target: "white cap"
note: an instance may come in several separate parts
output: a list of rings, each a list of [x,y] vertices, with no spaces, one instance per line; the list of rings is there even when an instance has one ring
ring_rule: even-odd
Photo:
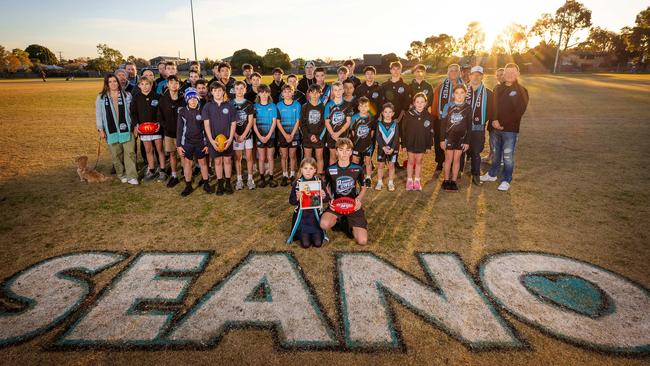
[[[482,74],[484,74],[484,71],[482,66],[478,66],[478,65],[471,68],[470,73],[478,72]]]

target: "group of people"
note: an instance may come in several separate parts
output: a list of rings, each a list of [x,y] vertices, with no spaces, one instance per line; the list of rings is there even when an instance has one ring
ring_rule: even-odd
[[[472,180],[475,185],[495,181],[503,165],[502,179],[498,189],[506,192],[510,187],[514,165],[514,153],[520,122],[528,104],[528,92],[518,81],[519,69],[514,62],[497,71],[497,83],[493,91],[483,84],[484,71],[481,66],[465,67],[455,64],[449,65],[446,78],[435,88],[425,80],[425,65],[417,65],[412,70],[414,78],[408,85],[402,78],[402,64],[398,61],[390,63],[390,78],[381,84],[375,81],[376,69],[370,65],[363,69],[364,81],[354,75],[354,61],[348,60],[338,70],[338,80],[329,84],[325,82],[325,70],[309,61],[304,64],[304,76],[288,75],[285,80],[283,69],[273,69],[273,81],[268,85],[261,83],[262,76],[247,64],[241,68],[245,80],[234,80],[231,66],[224,62],[214,65],[212,80],[203,79],[198,61],[191,63],[188,80],[181,81],[174,62],[159,63],[157,80],[152,70],[147,69],[138,75],[135,65],[131,63],[104,78],[104,85],[96,100],[96,126],[101,137],[107,141],[116,173],[123,183],[139,184],[136,162],[137,139],[146,165],[142,180],[165,182],[168,188],[181,183],[177,165],[182,162],[184,185],[181,196],[193,193],[193,176],[200,174],[199,187],[211,194],[210,175],[216,175],[216,195],[231,194],[236,190],[279,186],[274,177],[276,154],[280,157],[282,172],[279,184],[285,186],[292,184],[291,203],[296,204],[295,188],[298,181],[320,179],[324,182],[322,195],[325,200],[346,197],[355,199],[355,213],[343,216],[330,209],[324,213],[308,211],[295,216],[291,238],[298,238],[304,247],[320,246],[326,238],[323,231],[344,220],[348,231],[360,245],[367,242],[366,222],[361,203],[367,188],[372,187],[373,155],[377,162],[375,190],[383,190],[384,170],[388,170],[387,190],[395,191],[395,168],[401,168],[398,158],[399,151],[406,152],[406,191],[422,191],[421,174],[424,154],[435,151],[436,174],[443,172],[442,190],[455,192],[466,159],[470,160]],[[480,171],[486,128],[489,134],[491,168],[484,175]],[[244,181],[242,162],[245,157],[247,177]],[[233,164],[236,176],[234,187],[232,182]],[[296,169],[301,156],[300,170],[297,176]],[[258,182],[253,178],[256,170],[259,174]]]

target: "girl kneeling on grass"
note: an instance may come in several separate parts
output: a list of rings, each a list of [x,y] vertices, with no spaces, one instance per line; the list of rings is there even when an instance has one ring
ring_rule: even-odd
[[[458,192],[458,187],[456,181],[458,176],[461,156],[469,147],[469,135],[468,130],[471,123],[472,113],[471,106],[466,103],[467,88],[464,84],[459,84],[453,88],[453,103],[450,103],[445,106],[442,114],[443,120],[441,128],[441,137],[440,148],[445,151],[444,170],[445,179],[442,184],[442,189],[452,192]],[[453,162],[453,172],[452,169],[452,160]]]
[[[308,248],[311,246],[320,247],[325,239],[324,231],[320,227],[320,220],[321,210],[317,209],[300,209],[301,204],[299,196],[299,183],[309,181],[317,181],[318,179],[315,175],[317,168],[317,164],[314,158],[309,157],[302,160],[300,167],[300,177],[292,183],[289,199],[289,203],[296,206],[293,216],[291,233],[287,243],[293,242],[297,238],[300,242],[301,248]],[[321,188],[320,196],[323,203],[326,199],[326,193]]]
[[[420,92],[413,96],[413,106],[404,116],[401,122],[401,131],[403,132],[402,143],[403,148],[407,151],[408,157],[407,174],[406,191],[422,191],[422,186],[420,180],[423,155],[431,150],[433,137],[431,133],[431,128],[434,118],[426,109],[427,105],[427,98],[424,93]]]

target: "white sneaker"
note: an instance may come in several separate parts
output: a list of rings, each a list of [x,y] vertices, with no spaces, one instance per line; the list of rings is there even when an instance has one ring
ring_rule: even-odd
[[[480,181],[483,182],[493,182],[497,180],[497,177],[494,177],[489,174],[489,172],[481,176],[480,177]]]
[[[139,185],[139,183],[137,179],[136,178],[132,178],[128,180],[127,183],[133,185]]]
[[[375,190],[380,191],[382,190],[383,186],[383,182],[380,180],[376,183]]]
[[[239,178],[236,182],[235,189],[237,190],[241,190],[245,187],[244,186],[243,180],[239,180]]]
[[[500,185],[499,185],[497,189],[500,191],[508,191],[511,185],[507,182],[506,181],[502,181]]]
[[[389,181],[388,184],[388,191],[395,191],[395,186],[393,181]]]
[[[127,183],[128,179],[127,177],[123,176],[124,177],[120,177],[121,184],[122,183]]]
[[[255,189],[256,187],[255,183],[253,179],[249,178],[247,182],[248,189],[251,190]]]

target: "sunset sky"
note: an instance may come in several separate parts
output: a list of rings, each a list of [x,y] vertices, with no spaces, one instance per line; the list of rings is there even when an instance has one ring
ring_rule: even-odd
[[[262,55],[270,48],[279,47],[293,58],[335,58],[361,57],[365,53],[385,53],[394,52],[401,56],[408,50],[411,40],[422,40],[430,35],[444,33],[459,37],[463,35],[469,21],[480,21],[486,33],[486,47],[489,49],[497,35],[512,21],[529,26],[544,12],[553,13],[565,0],[532,1],[512,0],[490,1],[466,0],[456,2],[414,1],[410,2],[366,0],[355,1],[333,0],[327,2],[290,0],[284,1],[256,1],[194,0],[197,51],[199,59],[229,57],[236,49],[249,48]],[[132,55],[147,58],[163,55],[193,58],[192,35],[189,0],[128,1],[92,2],[65,0],[37,4],[2,0],[0,20],[0,44],[7,49],[23,48],[32,43],[46,45],[59,56],[59,50],[65,59],[83,56],[96,57],[96,44],[105,43],[121,51],[124,56]],[[617,31],[624,26],[634,24],[636,14],[648,6],[647,0],[623,0],[618,2],[599,0],[582,0],[583,4],[592,10],[592,21],[594,25]]]

